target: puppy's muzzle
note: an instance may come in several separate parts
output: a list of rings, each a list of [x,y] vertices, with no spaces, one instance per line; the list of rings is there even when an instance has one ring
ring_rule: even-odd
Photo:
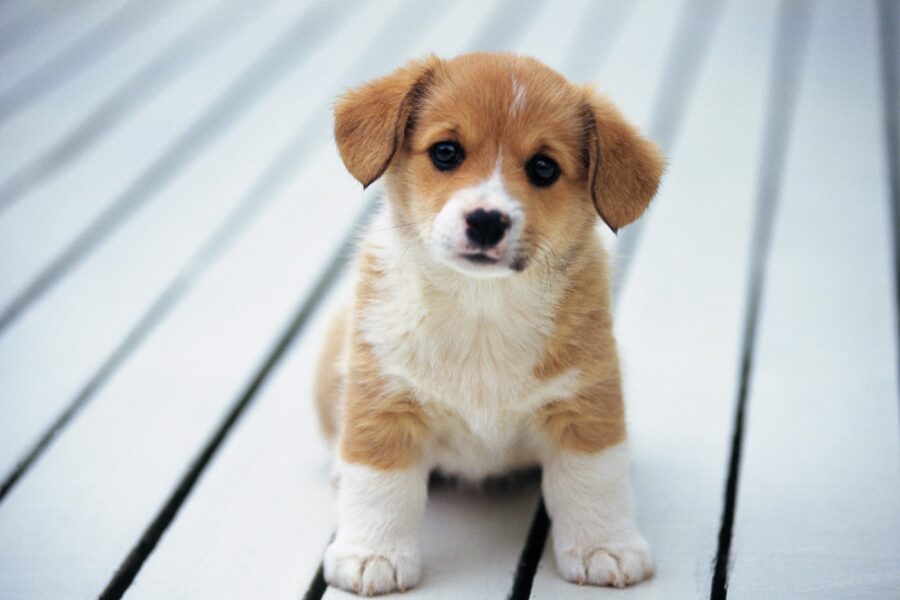
[[[472,245],[484,250],[492,248],[501,242],[511,224],[509,216],[497,210],[486,210],[479,208],[470,212],[465,216],[466,228],[465,233]]]

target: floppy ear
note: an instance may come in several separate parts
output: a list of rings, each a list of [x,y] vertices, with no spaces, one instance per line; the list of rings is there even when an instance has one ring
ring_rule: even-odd
[[[664,157],[656,145],[641,136],[636,129],[625,121],[621,114],[609,101],[588,88],[586,116],[588,135],[588,150],[589,164],[588,179],[595,208],[606,223],[614,232],[637,219],[644,211],[655,194],[665,165]]]
[[[387,168],[396,151],[402,143],[407,124],[417,101],[422,97],[439,60],[433,56],[420,61],[414,61],[388,75],[348,91],[338,99],[334,111],[334,134],[340,155],[348,171],[366,187],[379,178]]]

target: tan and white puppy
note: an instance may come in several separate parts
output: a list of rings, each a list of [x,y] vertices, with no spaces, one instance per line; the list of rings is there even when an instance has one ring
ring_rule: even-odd
[[[656,192],[664,162],[657,148],[638,134],[611,104],[588,87],[576,86],[535,60],[508,54],[478,53],[447,60],[430,57],[346,93],[335,106],[335,136],[342,159],[352,175],[366,186],[382,178],[387,199],[361,244],[354,299],[334,322],[321,359],[316,395],[324,432],[339,442],[338,530],[324,557],[324,574],[330,584],[369,595],[414,587],[422,573],[416,537],[432,469],[472,480],[536,464],[543,468],[542,488],[551,519],[555,555],[562,577],[580,583],[622,586],[645,579],[653,572],[649,548],[634,523],[618,358],[612,331],[607,257],[595,229],[597,214],[614,230],[638,218]]]

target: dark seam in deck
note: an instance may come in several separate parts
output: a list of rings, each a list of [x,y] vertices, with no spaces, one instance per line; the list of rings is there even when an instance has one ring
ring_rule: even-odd
[[[27,43],[29,39],[41,34],[45,30],[60,21],[71,18],[67,13],[81,9],[84,5],[77,2],[54,0],[55,1],[33,2],[29,8],[14,16],[0,28],[0,57],[6,55],[10,50]]]
[[[162,2],[146,2],[142,0],[131,0],[50,59],[40,67],[33,71],[0,96],[0,125],[26,106],[69,80],[124,42],[137,31],[146,27],[177,5],[173,0]]]
[[[324,568],[321,562],[306,592],[303,596],[303,600],[321,600],[327,590],[328,585],[324,577]]]
[[[772,230],[780,194],[804,51],[808,37],[812,5],[802,0],[783,0],[780,8],[767,96],[764,131],[760,151],[761,157],[751,247],[747,303],[742,331],[740,369],[731,447],[716,556],[714,560],[710,592],[710,600],[723,600],[727,597],[731,550],[738,492],[745,419],[757,337],[757,328],[763,296],[771,242]]]
[[[190,464],[189,468],[158,514],[149,525],[136,545],[127,556],[101,594],[101,600],[121,598],[130,585],[185,501],[207,466],[283,356],[287,352],[341,272],[343,266],[352,254],[356,236],[351,232],[318,279],[311,292],[301,303],[291,318],[288,326],[280,335],[251,380],[228,411],[226,415],[200,453]],[[377,202],[369,202],[358,218],[352,231],[356,231],[370,220]]]
[[[202,150],[231,128],[241,116],[251,108],[260,97],[298,65],[301,60],[329,35],[345,13],[339,4],[326,1],[304,11],[287,32],[266,49],[217,99],[214,104],[195,121],[171,144],[79,235],[0,313],[0,333],[28,307],[107,238],[118,226],[146,204],[174,177],[200,156]]]
[[[328,123],[319,116],[331,103],[327,101],[312,111],[294,135],[254,182],[247,193],[225,217],[197,252],[193,254],[111,353],[39,439],[23,456],[0,487],[0,503],[19,480],[121,365],[141,344],[196,283],[275,197],[288,181],[290,177],[325,140]],[[417,0],[406,0],[390,23],[407,18],[421,27],[421,19],[416,10]],[[363,52],[361,61],[350,68],[350,80],[374,71],[371,58],[378,55],[374,52]],[[407,35],[417,36],[421,28],[404,28]]]
[[[161,93],[185,71],[207,54],[225,36],[233,36],[254,21],[254,15],[247,15],[248,2],[234,0],[217,5],[202,14],[191,27],[173,40],[147,64],[114,91],[95,109],[72,128],[53,146],[16,170],[0,186],[0,214],[40,184],[44,182],[97,142],[132,112]]]
[[[696,83],[704,58],[704,50],[708,47],[721,11],[718,0],[692,0],[686,4],[677,24],[663,82],[659,88],[648,133],[650,137],[658,142],[666,156],[673,151],[681,121],[686,111],[687,101]],[[532,564],[531,557],[538,545],[542,551],[549,533],[550,521],[542,498],[535,513],[519,562],[509,599],[518,600],[529,598],[539,562]],[[633,254],[639,238],[636,232],[630,236],[620,235],[616,249],[618,266],[615,270],[612,285],[613,311],[617,308],[631,264],[628,255]],[[643,226],[643,220],[628,226],[627,231]],[[673,98],[672,105],[667,104],[667,100]]]
[[[900,6],[895,0],[880,0],[878,14],[880,35],[882,90],[886,140],[887,162],[889,173],[889,198],[892,226],[889,233],[893,235],[894,274],[895,294],[895,320],[897,340],[900,344],[900,86],[898,64],[898,56],[900,52],[897,27],[900,23]]]
[[[550,522],[542,496],[539,501],[520,556],[514,576],[512,587],[508,596],[508,600],[526,600],[530,598],[534,579],[541,560],[549,532]]]

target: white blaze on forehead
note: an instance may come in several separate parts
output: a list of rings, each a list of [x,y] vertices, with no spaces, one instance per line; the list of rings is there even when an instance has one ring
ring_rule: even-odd
[[[524,107],[526,99],[526,90],[524,85],[514,76],[512,76],[513,101],[510,106],[510,116],[514,116]]]

